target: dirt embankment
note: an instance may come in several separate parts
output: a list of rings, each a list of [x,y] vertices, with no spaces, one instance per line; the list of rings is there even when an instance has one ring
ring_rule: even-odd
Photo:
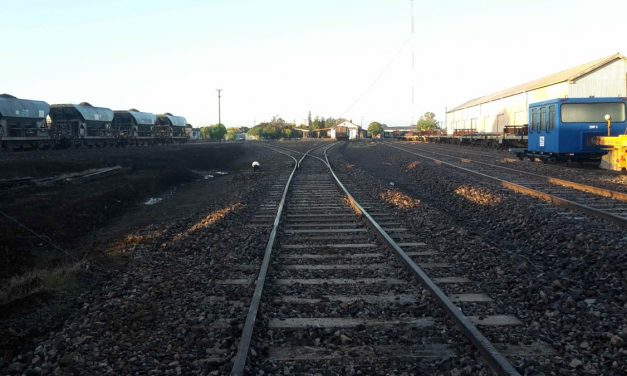
[[[58,327],[81,307],[80,296],[111,276],[111,269],[123,264],[110,264],[112,259],[103,253],[119,241],[128,240],[137,229],[165,226],[205,215],[210,208],[231,203],[246,192],[263,186],[262,177],[284,167],[271,163],[274,153],[256,144],[221,144],[90,150],[81,149],[61,152],[21,153],[0,156],[0,211],[10,217],[0,216],[0,279],[3,283],[0,306],[0,355],[6,361],[23,347]],[[259,160],[264,168],[264,174],[253,174],[250,169],[251,160]],[[151,197],[156,204],[144,205]]]
[[[248,163],[247,156],[252,150],[239,144],[215,145],[87,150],[75,150],[63,152],[19,153],[5,157],[0,163],[0,208],[4,215],[0,219],[0,281],[21,274],[35,267],[56,265],[69,257],[50,243],[69,250],[77,257],[82,257],[82,252],[89,251],[89,234],[151,197],[157,197],[168,193],[173,187],[202,178],[199,173],[220,169],[239,172]],[[108,167],[116,168],[110,171],[98,170]]]

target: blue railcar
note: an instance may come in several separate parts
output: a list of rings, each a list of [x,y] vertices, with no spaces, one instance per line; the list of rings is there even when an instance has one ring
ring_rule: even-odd
[[[527,156],[532,158],[537,157],[547,160],[577,161],[598,160],[606,153],[595,142],[595,137],[608,135],[607,123],[605,119],[606,114],[611,116],[611,135],[624,134],[627,127],[626,116],[627,98],[613,97],[609,98],[577,98],[555,99],[529,104],[529,126]]]

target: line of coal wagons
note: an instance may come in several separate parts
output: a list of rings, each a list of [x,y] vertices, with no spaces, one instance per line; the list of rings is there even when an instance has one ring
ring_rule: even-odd
[[[7,94],[0,94],[0,148],[10,150],[56,147],[87,146],[144,145],[162,143],[186,143],[190,136],[187,129],[191,129],[184,117],[168,113],[156,114],[134,110],[114,111],[108,108],[96,107],[85,102],[78,104],[49,104],[43,101],[20,99]]]

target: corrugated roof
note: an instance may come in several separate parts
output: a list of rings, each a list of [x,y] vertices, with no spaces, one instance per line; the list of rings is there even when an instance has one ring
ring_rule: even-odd
[[[332,127],[330,128],[343,127],[344,127],[352,129],[360,129],[360,126],[353,123],[349,121],[343,121],[343,122]]]
[[[7,94],[0,94],[0,116],[9,117],[32,118],[43,119],[49,114],[50,107],[46,102],[30,100],[20,99]]]
[[[156,116],[161,120],[162,119],[166,119],[168,120],[170,125],[173,126],[186,126],[187,122],[185,118],[181,116],[175,116],[169,113],[165,113],[167,114],[161,114]]]
[[[72,109],[79,113],[83,120],[87,121],[91,121],[112,122],[114,114],[113,111],[107,108],[95,107],[85,102],[78,105],[72,104],[55,104],[51,106],[52,111],[51,116],[54,121],[54,116],[59,113],[63,113],[65,109]]]
[[[469,101],[446,112],[451,112],[511,96],[559,83],[574,81],[618,59],[625,59],[625,57],[618,53],[590,62],[532,81],[519,85],[481,97]]]
[[[136,124],[141,125],[154,125],[156,121],[156,116],[152,113],[142,112],[132,109],[128,111],[114,111],[115,114],[128,114],[135,120]]]

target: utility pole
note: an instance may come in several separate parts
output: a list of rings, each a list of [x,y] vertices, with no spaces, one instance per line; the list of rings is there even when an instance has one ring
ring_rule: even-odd
[[[221,93],[222,89],[216,89],[218,93],[218,115],[219,119],[218,124],[222,124],[221,121]]]
[[[411,92],[411,97],[412,113],[414,109],[415,102],[414,98],[415,86],[415,39],[414,16],[414,4],[413,0],[411,0],[411,36],[412,40],[411,63],[412,85]]]

